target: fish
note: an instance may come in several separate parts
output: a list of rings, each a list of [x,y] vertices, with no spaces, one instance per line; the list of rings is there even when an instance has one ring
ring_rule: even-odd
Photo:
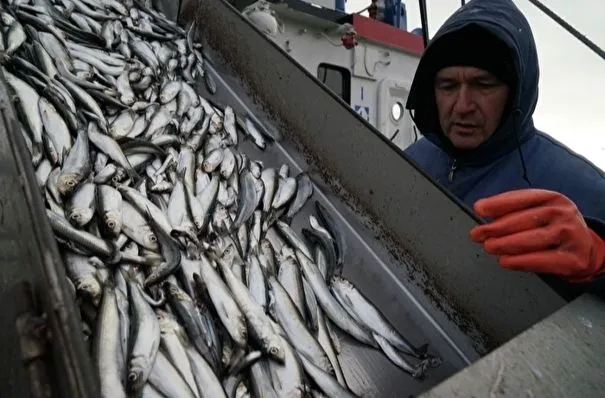
[[[313,193],[313,185],[307,173],[299,173],[296,178],[296,192],[295,196],[290,203],[288,208],[286,212],[286,220],[291,220],[302,208],[310,198]]]
[[[57,190],[63,197],[70,196],[75,189],[89,176],[92,167],[91,165],[88,135],[86,129],[79,129],[77,135],[75,142],[64,160],[57,182]]]
[[[387,339],[377,333],[373,332],[373,336],[380,347],[387,357],[394,363],[399,367],[411,375],[416,379],[420,379],[424,378],[426,369],[428,364],[425,360],[416,365],[412,365],[397,352]]]
[[[306,373],[310,376],[310,377],[321,389],[327,396],[332,396],[350,398],[358,397],[358,395],[353,393],[350,389],[344,387],[332,376],[328,373],[324,371],[312,362],[309,358],[302,354],[298,354]]]
[[[74,252],[68,251],[63,256],[66,268],[69,278],[73,283],[77,293],[89,298],[97,306],[101,300],[103,292],[103,288],[96,275],[97,269],[93,261],[89,260],[88,257]]]
[[[103,290],[103,295],[97,318],[93,343],[93,357],[100,375],[100,396],[104,398],[127,398],[127,394],[118,371],[119,341],[119,319],[118,310],[116,302],[116,291],[114,286],[107,284]]]
[[[364,326],[360,326],[358,322],[348,314],[331,294],[326,283],[315,264],[298,249],[296,255],[305,277],[311,286],[315,294],[319,304],[334,323],[349,334],[353,336],[359,341],[374,347],[377,345],[368,329]]]
[[[332,365],[329,358],[315,338],[307,328],[304,321],[287,292],[281,285],[274,276],[269,276],[268,280],[272,293],[275,297],[273,304],[279,324],[283,327],[291,342],[298,352],[311,358],[315,365],[327,373],[333,374],[334,372]]]
[[[66,203],[66,215],[69,221],[76,227],[81,229],[91,221],[94,215],[96,206],[96,193],[97,185],[93,183],[85,183],[78,187],[78,188]]]
[[[160,326],[157,318],[153,310],[144,297],[139,284],[131,280],[127,282],[132,314],[131,316],[133,329],[132,334],[133,344],[129,354],[128,369],[128,391],[132,393],[136,393],[140,392],[146,383],[152,370],[159,348],[160,342]]]
[[[246,320],[238,305],[232,296],[229,289],[206,257],[202,254],[200,257],[201,262],[200,267],[200,275],[193,275],[197,285],[202,285],[208,292],[209,297],[213,303],[220,318],[227,331],[235,343],[244,349],[247,345],[248,335]]]
[[[97,208],[98,214],[102,221],[101,224],[104,227],[107,234],[112,237],[117,237],[122,230],[123,218],[123,209],[122,211],[123,202],[122,197],[118,190],[109,185],[101,184],[97,184]]]
[[[243,282],[236,277],[228,266],[224,262],[219,262],[220,268],[224,278],[232,293],[235,300],[245,316],[250,328],[253,338],[259,342],[263,351],[268,355],[278,361],[283,362],[284,358],[284,354],[282,346],[277,334],[273,328],[270,320],[262,309],[253,299]],[[226,250],[234,250],[232,245]]]
[[[342,305],[349,314],[377,334],[385,338],[388,342],[407,354],[423,360],[427,357],[426,351],[429,345],[424,345],[420,347],[416,347],[409,342],[406,338],[402,336],[378,309],[349,281],[343,277],[339,276],[333,276],[330,285],[330,287],[335,297]]]
[[[317,203],[315,189],[308,171],[295,172],[293,164],[269,157],[279,136],[272,126],[261,124],[254,114],[242,112],[240,103],[234,103],[219,70],[211,69],[202,45],[195,40],[196,24],[184,29],[155,9],[155,3],[141,0],[38,0],[32,2],[13,0],[1,5],[0,63],[19,131],[28,154],[67,278],[65,282],[82,317],[82,337],[86,341],[99,379],[99,394],[105,397],[182,397],[191,398],[245,396],[353,396],[339,358],[342,343],[333,328],[385,356],[401,374],[419,378],[441,363],[437,355],[428,354],[427,345],[413,347],[353,282],[342,277],[348,237],[326,205]]]
[[[161,332],[161,347],[166,353],[167,357],[182,377],[187,384],[191,391],[196,397],[200,396],[194,377],[192,368],[187,353],[186,348],[189,343],[182,327],[178,323],[175,317],[166,311],[157,308],[156,313]]]

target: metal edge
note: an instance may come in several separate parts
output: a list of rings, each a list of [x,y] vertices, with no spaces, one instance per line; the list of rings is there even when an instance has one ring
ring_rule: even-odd
[[[441,382],[419,396],[419,398],[504,396],[509,397],[593,397],[602,396],[602,381],[605,377],[605,367],[600,365],[605,354],[605,348],[602,343],[605,336],[605,301],[597,296],[590,294],[584,294],[462,371]]]
[[[73,397],[98,397],[98,382],[92,370],[90,358],[86,351],[80,330],[81,326],[75,321],[80,318],[65,282],[67,278],[53,233],[47,218],[41,196],[37,190],[36,178],[24,140],[19,131],[18,121],[12,104],[9,99],[7,82],[1,69],[0,71],[0,99],[3,121],[6,126],[7,139],[15,160],[17,172],[21,179],[21,185],[29,213],[36,249],[32,255],[38,258],[38,263],[41,267],[42,280],[33,280],[35,289],[43,301],[39,304],[47,314],[51,329],[51,343],[54,359],[60,359],[60,363],[54,363],[54,371],[62,373],[65,379],[60,381],[60,385],[67,390],[63,394]]]
[[[206,42],[217,51],[241,79],[251,95],[281,124],[287,137],[304,149],[309,160],[334,187],[344,189],[342,193],[351,206],[366,210],[392,243],[391,252],[398,258],[411,258],[413,264],[421,264],[414,270],[424,274],[425,291],[436,303],[445,300],[457,310],[448,314],[462,329],[481,334],[489,350],[516,335],[561,307],[565,301],[535,275],[501,270],[494,257],[488,256],[468,238],[468,230],[480,220],[465,206],[431,178],[397,148],[274,43],[269,40],[232,6],[223,0],[191,0],[183,5],[181,16],[183,21],[195,19]]]

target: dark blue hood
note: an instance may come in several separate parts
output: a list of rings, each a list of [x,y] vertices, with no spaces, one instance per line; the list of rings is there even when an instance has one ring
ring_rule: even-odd
[[[472,0],[448,18],[430,42],[421,58],[411,87],[406,106],[412,113],[415,124],[426,138],[442,149],[461,164],[478,165],[489,163],[518,148],[535,133],[532,115],[537,105],[539,72],[537,53],[534,38],[527,20],[511,0]],[[499,128],[493,135],[476,149],[464,152],[456,150],[440,129],[437,117],[433,85],[434,72],[431,66],[435,59],[436,54],[431,51],[442,37],[456,32],[471,25],[475,25],[486,30],[504,42],[511,51],[515,67],[517,87],[513,87],[509,114],[504,115]]]

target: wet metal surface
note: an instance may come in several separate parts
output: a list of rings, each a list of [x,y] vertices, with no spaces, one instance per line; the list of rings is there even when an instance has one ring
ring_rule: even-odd
[[[541,397],[602,397],[605,377],[605,368],[602,364],[605,353],[605,301],[595,296],[583,295],[552,315],[466,369],[421,396],[421,398],[456,397],[492,397],[496,398]]]
[[[36,313],[44,312],[48,318],[49,333],[52,337],[50,365],[51,379],[59,396],[82,397],[95,397],[98,391],[90,360],[85,349],[74,301],[67,288],[64,267],[61,263],[56,244],[46,216],[28,151],[17,126],[14,112],[6,88],[4,77],[0,72],[0,317],[0,397],[28,397],[30,393],[29,381],[24,371],[15,325],[17,313],[34,310],[26,307],[21,283],[25,282],[33,287]]]

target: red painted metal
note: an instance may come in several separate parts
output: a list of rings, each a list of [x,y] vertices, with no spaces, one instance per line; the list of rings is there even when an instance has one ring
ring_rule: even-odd
[[[352,24],[359,37],[360,37],[401,49],[410,54],[419,56],[423,52],[424,46],[422,37],[397,28],[382,22],[360,15],[354,14],[352,17]]]

